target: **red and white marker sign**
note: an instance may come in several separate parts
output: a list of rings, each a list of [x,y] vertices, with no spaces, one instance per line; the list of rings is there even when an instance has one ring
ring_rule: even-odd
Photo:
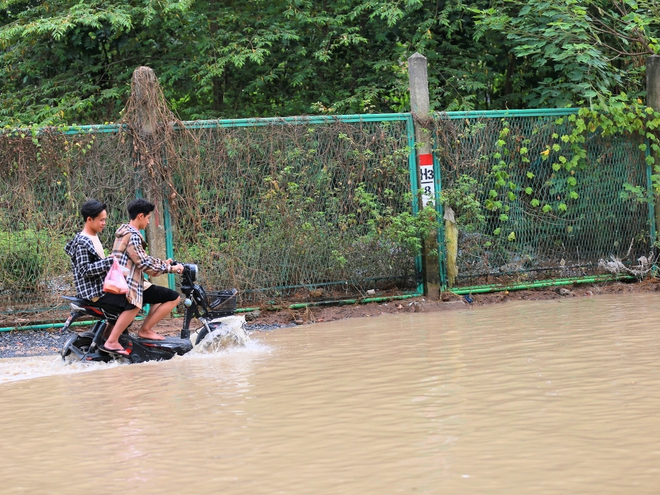
[[[422,196],[422,206],[425,207],[429,201],[435,201],[434,173],[433,168],[433,155],[430,153],[418,154],[421,188],[423,189]]]

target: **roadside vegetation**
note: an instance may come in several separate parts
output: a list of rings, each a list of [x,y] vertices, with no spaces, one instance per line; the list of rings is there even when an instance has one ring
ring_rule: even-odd
[[[83,2],[27,0],[0,0],[0,126],[88,124],[119,120],[130,90],[130,78],[136,66],[147,65],[157,73],[169,105],[183,120],[316,114],[377,113],[409,110],[407,58],[416,51],[428,57],[432,107],[435,111],[604,105],[623,92],[632,100],[644,96],[645,57],[658,52],[657,38],[660,25],[660,6],[656,1],[598,0],[573,1],[511,0],[428,1],[416,0],[350,0],[319,2],[308,0],[256,0],[248,2],[229,2],[92,0]]]

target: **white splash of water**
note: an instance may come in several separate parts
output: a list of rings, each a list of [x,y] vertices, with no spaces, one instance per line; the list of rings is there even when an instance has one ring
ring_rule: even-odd
[[[111,368],[121,365],[116,361],[107,363],[101,362],[82,362],[78,361],[74,362],[63,361],[58,354],[56,355],[23,357],[21,358],[8,358],[0,360],[0,383],[7,383],[17,381],[56,375],[69,375]]]
[[[218,318],[211,321],[208,324],[211,330],[200,343],[195,345],[193,352],[202,353],[212,353],[229,348],[238,347],[245,347],[248,341],[248,336],[244,329],[245,319],[243,316],[227,316],[229,317]],[[191,341],[195,344],[198,334],[197,332],[191,335]]]
[[[113,360],[109,362],[82,362],[76,359],[63,360],[58,353],[55,355],[0,359],[0,384],[55,375],[70,375],[107,369],[129,364],[120,360]],[[211,358],[213,354],[222,351],[231,351],[229,355],[246,353],[251,354],[255,352],[261,354],[270,350],[268,346],[250,340],[244,328],[245,320],[243,316],[230,316],[213,320],[209,324],[212,330],[199,344],[195,345],[193,350],[185,356],[175,356],[175,359],[188,358],[200,358],[204,356]],[[195,344],[198,333],[193,333],[190,338]]]

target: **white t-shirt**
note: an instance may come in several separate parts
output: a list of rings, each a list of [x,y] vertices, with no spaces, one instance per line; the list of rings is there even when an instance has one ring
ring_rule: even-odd
[[[97,253],[102,260],[106,257],[105,254],[103,247],[97,235],[90,235],[83,232],[81,232],[81,234],[89,238],[92,242]]]

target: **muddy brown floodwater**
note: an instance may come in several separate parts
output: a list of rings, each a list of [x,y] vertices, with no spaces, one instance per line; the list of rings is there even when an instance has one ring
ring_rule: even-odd
[[[139,365],[67,365],[54,355],[0,360],[0,401],[4,418],[0,425],[0,485],[3,494],[50,493],[338,494],[450,493],[455,494],[656,494],[660,485],[660,343],[658,295],[650,293],[520,302],[441,312],[388,315],[287,328],[252,335],[247,347],[208,354],[192,353],[172,361]]]

